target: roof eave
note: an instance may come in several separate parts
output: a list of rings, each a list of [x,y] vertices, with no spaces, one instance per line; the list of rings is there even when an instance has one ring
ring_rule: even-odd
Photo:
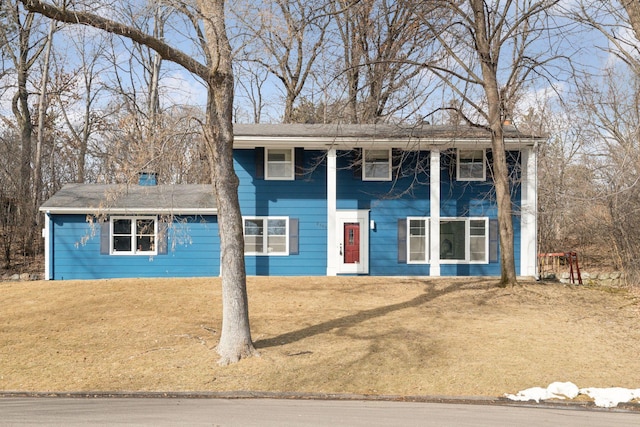
[[[80,207],[50,207],[44,206],[39,208],[39,211],[52,214],[82,214],[101,215],[105,214],[114,215],[217,215],[217,209],[213,208],[102,208]]]

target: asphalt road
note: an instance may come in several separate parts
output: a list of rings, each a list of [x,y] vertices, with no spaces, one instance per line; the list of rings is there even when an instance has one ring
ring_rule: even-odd
[[[384,401],[357,401],[250,399],[110,398],[87,399],[77,398],[33,398],[12,397],[0,399],[0,426],[240,426],[283,427],[348,426],[352,427],[399,426],[519,426],[564,426],[571,427],[610,426],[640,426],[640,413],[570,407],[521,406],[511,405],[504,406],[469,404],[392,402]]]

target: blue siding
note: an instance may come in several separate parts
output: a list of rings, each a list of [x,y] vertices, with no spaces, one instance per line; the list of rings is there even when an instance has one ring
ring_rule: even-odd
[[[98,225],[91,226],[86,220],[86,215],[52,215],[52,248],[51,277],[56,280],[137,277],[184,277],[217,276],[219,272],[219,243],[217,219],[215,216],[196,217],[180,217],[175,219],[168,231],[168,254],[150,256],[100,255],[100,229]]]
[[[327,243],[326,164],[323,151],[304,151],[307,174],[294,180],[282,181],[256,179],[256,149],[235,150],[236,171],[240,179],[239,194],[242,214],[246,216],[286,216],[299,219],[299,254],[288,256],[246,256],[247,275],[325,275],[327,265]],[[369,275],[429,275],[429,264],[409,264],[398,261],[398,220],[411,216],[430,216],[429,155],[428,151],[406,154],[401,167],[390,182],[362,181],[359,173],[352,168],[355,153],[348,151],[337,151],[337,210],[368,209],[375,228],[369,230]],[[443,152],[441,174],[441,217],[497,217],[495,194],[490,177],[484,182],[457,182],[455,174],[455,152]],[[499,262],[486,264],[441,264],[441,275],[471,275],[494,276],[500,274]],[[517,272],[520,268],[520,217],[516,214],[514,218],[514,226]],[[518,210],[520,195],[519,184],[513,187],[514,213]],[[510,157],[512,170],[516,172],[517,155]],[[415,174],[417,164],[422,173]]]
[[[326,275],[327,235],[326,164],[324,160],[325,152],[308,150],[304,150],[304,174],[293,180],[284,181],[256,179],[256,149],[243,149],[234,151],[236,173],[240,178],[239,195],[242,216],[285,216],[299,219],[299,254],[287,256],[245,256],[247,275],[283,275],[287,276],[304,275]]]

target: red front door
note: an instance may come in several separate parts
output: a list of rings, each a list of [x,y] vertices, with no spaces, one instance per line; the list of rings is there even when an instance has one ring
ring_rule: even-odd
[[[359,223],[344,223],[344,263],[347,264],[360,263],[360,228]]]

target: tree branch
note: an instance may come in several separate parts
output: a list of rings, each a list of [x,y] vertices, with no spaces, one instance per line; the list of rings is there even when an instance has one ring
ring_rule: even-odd
[[[212,70],[183,52],[139,30],[118,22],[113,21],[91,13],[61,8],[52,5],[38,0],[20,0],[27,10],[41,14],[57,21],[74,24],[81,24],[99,29],[128,38],[136,42],[146,46],[155,51],[165,60],[173,62],[182,66],[189,71],[207,81],[212,80],[216,75],[216,71]]]

